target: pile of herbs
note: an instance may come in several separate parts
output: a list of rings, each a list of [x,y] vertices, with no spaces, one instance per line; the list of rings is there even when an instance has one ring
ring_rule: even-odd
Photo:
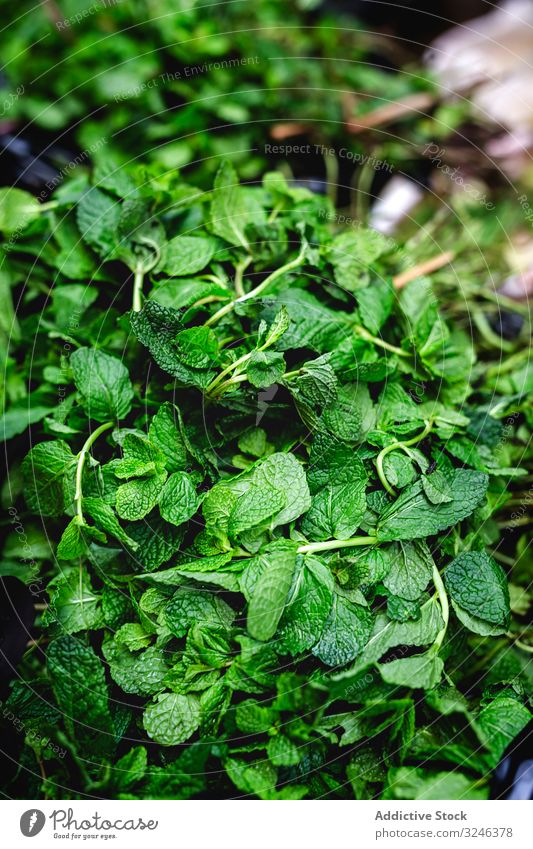
[[[532,634],[528,629],[527,569],[503,548],[509,505],[527,503],[530,428],[533,418],[531,371],[520,356],[490,369],[480,364],[466,329],[442,318],[429,278],[417,277],[400,290],[393,283],[406,258],[397,243],[363,227],[333,230],[331,202],[270,173],[258,185],[241,185],[232,166],[224,161],[209,192],[145,169],[105,169],[65,182],[46,206],[15,189],[1,191],[0,224],[4,235],[3,322],[11,328],[4,380],[8,408],[0,422],[12,459],[2,501],[23,526],[32,557],[8,535],[0,572],[29,584],[38,602],[37,630],[4,706],[23,723],[17,769],[5,791],[9,796],[144,798],[487,798],[490,775],[505,748],[530,720]]]

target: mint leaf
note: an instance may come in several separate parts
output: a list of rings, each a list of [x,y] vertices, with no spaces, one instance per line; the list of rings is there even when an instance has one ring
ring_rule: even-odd
[[[194,486],[189,476],[184,472],[176,472],[168,478],[161,491],[158,498],[159,510],[164,520],[175,525],[181,525],[192,517],[199,507],[199,499]]]
[[[22,470],[25,486],[24,493],[27,505],[32,510],[46,516],[60,516],[64,511],[68,502],[66,483],[66,477],[73,472],[75,465],[75,458],[66,442],[62,441],[51,441],[38,444],[30,451],[23,461]]]
[[[372,631],[372,615],[368,609],[357,604],[352,604],[335,593],[324,629],[319,640],[312,649],[312,653],[327,665],[331,667],[338,667],[346,664],[362,653]]]
[[[444,665],[443,660],[431,651],[424,654],[415,655],[407,658],[400,658],[380,665],[379,669],[382,677],[387,683],[412,688],[432,689],[440,682]]]
[[[215,251],[216,245],[214,240],[192,236],[179,235],[168,241],[164,247],[162,260],[156,270],[172,276],[184,276],[193,275],[202,270],[210,261]]]
[[[504,631],[508,628],[510,619],[509,594],[506,578],[502,568],[486,552],[464,552],[456,557],[444,571],[444,581],[450,596],[456,605],[470,615]]]
[[[113,724],[109,708],[108,694],[103,663],[91,648],[82,644],[79,639],[71,636],[63,636],[50,643],[47,654],[47,667],[58,706],[62,713],[62,719],[71,736],[79,740],[81,745],[88,745],[99,751],[112,748]]]
[[[40,204],[31,194],[16,188],[7,187],[0,189],[0,230],[7,234],[12,234],[17,232],[26,228],[29,223],[39,216],[40,212]]]
[[[267,387],[280,380],[285,371],[285,362],[282,354],[270,351],[254,351],[251,356],[247,364],[247,375],[248,379],[252,385],[258,388],[262,388]]]
[[[144,713],[143,724],[148,736],[156,742],[164,746],[173,746],[185,742],[199,727],[201,718],[199,701],[195,696],[189,695],[185,696],[175,693],[162,693],[157,698],[156,702],[148,706]]]
[[[73,372],[74,380],[80,396],[80,400],[89,418],[101,422],[112,420],[117,422],[126,417],[130,410],[133,398],[133,389],[127,368],[120,360],[97,349],[81,348],[74,352],[70,359],[70,364]]]
[[[226,241],[238,247],[249,248],[249,241],[245,234],[246,228],[249,224],[257,225],[263,223],[266,219],[263,208],[249,191],[239,185],[237,175],[233,167],[228,161],[224,161],[220,167],[214,182],[210,211],[211,217],[211,225],[214,232]]]
[[[265,641],[270,639],[275,633],[284,609],[292,582],[296,561],[296,546],[285,542],[272,544],[261,558],[263,569],[262,573],[256,583],[248,608],[247,627],[251,636],[258,640]]]
[[[450,473],[448,479],[452,501],[436,504],[432,504],[424,493],[422,482],[418,481],[405,490],[401,494],[380,517],[377,530],[378,538],[382,541],[416,539],[433,535],[461,521],[470,515],[483,499],[487,488],[488,478],[484,473],[459,469]]]

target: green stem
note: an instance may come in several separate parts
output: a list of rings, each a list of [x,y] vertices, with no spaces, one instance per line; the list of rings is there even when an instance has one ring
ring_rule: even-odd
[[[248,267],[252,261],[253,257],[249,256],[237,264],[234,282],[235,293],[236,293],[238,297],[243,297],[245,294],[243,286],[243,276],[244,272]]]
[[[337,195],[339,180],[339,166],[337,158],[335,154],[329,155],[327,152],[323,157],[326,176],[326,185],[327,195],[332,202],[335,208],[337,205]]]
[[[83,472],[87,456],[91,447],[96,440],[102,433],[114,426],[114,422],[108,422],[101,425],[94,431],[90,435],[84,444],[78,456],[75,483],[75,491],[74,500],[77,515],[83,522],[82,495],[82,480]]]
[[[440,574],[435,563],[433,569],[433,580],[441,609],[443,621],[443,627],[436,637],[433,645],[433,649],[436,653],[440,649],[446,633],[449,621],[449,606],[447,594]]]
[[[56,209],[60,205],[59,201],[49,201],[40,205],[39,212],[43,212],[50,211]]]
[[[92,784],[92,780],[86,769],[85,765],[79,755],[75,746],[63,732],[57,729],[54,736],[58,743],[65,749],[69,751],[79,770],[81,777],[84,782],[86,788]]]
[[[132,310],[136,312],[140,311],[142,307],[141,301],[142,297],[142,292],[144,277],[144,266],[142,263],[138,263],[135,269],[134,276],[133,294],[132,305]]]
[[[483,313],[479,311],[473,311],[473,320],[478,330],[484,339],[490,346],[503,351],[510,352],[514,350],[514,345],[493,331]]]
[[[232,386],[238,383],[244,382],[248,379],[247,374],[239,374],[233,376],[221,384],[219,384],[213,397],[219,397],[223,394]]]
[[[306,243],[304,242],[297,257],[274,271],[263,280],[256,288],[232,301],[227,304],[215,313],[205,322],[205,326],[210,326],[214,324],[234,309],[236,304],[244,302],[252,298],[257,297],[277,279],[284,274],[302,264],[305,256],[306,248]]]
[[[376,468],[380,481],[389,494],[396,495],[394,488],[389,483],[386,477],[383,467],[383,463],[386,456],[391,452],[395,450],[402,450],[419,442],[425,438],[430,432],[433,426],[433,421],[431,420],[425,422],[425,429],[419,434],[409,440],[401,441],[397,441],[383,448],[376,459]]]
[[[322,542],[310,543],[301,546],[296,550],[300,554],[308,554],[321,551],[338,549],[348,547],[374,545],[378,543],[377,537],[369,536],[360,536],[351,538],[344,540],[334,540]]]
[[[513,639],[514,645],[521,650],[527,653],[533,654],[533,646],[524,643],[518,638],[514,638],[513,634],[508,634],[507,636]]]
[[[214,378],[205,390],[206,394],[211,394],[216,387],[233,371],[238,368],[250,359],[253,352],[248,352],[233,362],[220,372],[218,376]]]
[[[515,367],[521,363],[522,359],[527,359],[531,356],[530,347],[518,351],[501,363],[499,362],[495,365],[489,367],[486,373],[486,377],[490,378],[499,376],[515,369]]]
[[[402,357],[409,357],[410,353],[379,338],[373,335],[363,327],[358,325],[354,327],[355,333],[367,341],[371,342],[375,345],[395,354]]]

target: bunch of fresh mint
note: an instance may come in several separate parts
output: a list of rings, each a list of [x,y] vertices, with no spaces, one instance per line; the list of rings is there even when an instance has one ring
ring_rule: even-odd
[[[513,562],[501,549],[501,510],[520,493],[533,413],[530,372],[520,361],[482,379],[468,334],[442,318],[429,279],[419,276],[399,290],[393,280],[406,259],[397,243],[363,227],[333,231],[330,202],[269,173],[258,186],[240,185],[231,164],[222,163],[211,192],[148,171],[99,168],[90,186],[84,176],[66,183],[47,206],[14,189],[1,191],[0,226],[4,233],[3,316],[16,312],[4,377],[8,408],[1,421],[2,436],[31,450],[11,467],[3,498],[20,516],[33,555],[22,557],[9,537],[0,571],[32,585],[40,612],[37,638],[21,665],[7,705],[23,721],[26,737],[17,774],[5,792],[39,797],[184,798],[486,798],[491,771],[504,750],[530,719],[532,633],[527,631],[528,598],[520,573],[508,591]]]

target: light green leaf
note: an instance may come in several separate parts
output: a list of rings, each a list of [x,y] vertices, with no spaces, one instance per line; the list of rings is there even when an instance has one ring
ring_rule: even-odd
[[[162,746],[173,746],[185,742],[199,728],[201,717],[200,704],[197,698],[191,695],[182,695],[175,693],[162,693],[158,697],[156,702],[148,706],[143,715],[143,725],[149,737]]]
[[[81,402],[88,416],[95,421],[104,422],[111,420],[118,421],[124,418],[130,411],[133,398],[133,389],[127,368],[120,360],[97,349],[80,348],[75,351],[70,360],[76,386],[80,395]]]

